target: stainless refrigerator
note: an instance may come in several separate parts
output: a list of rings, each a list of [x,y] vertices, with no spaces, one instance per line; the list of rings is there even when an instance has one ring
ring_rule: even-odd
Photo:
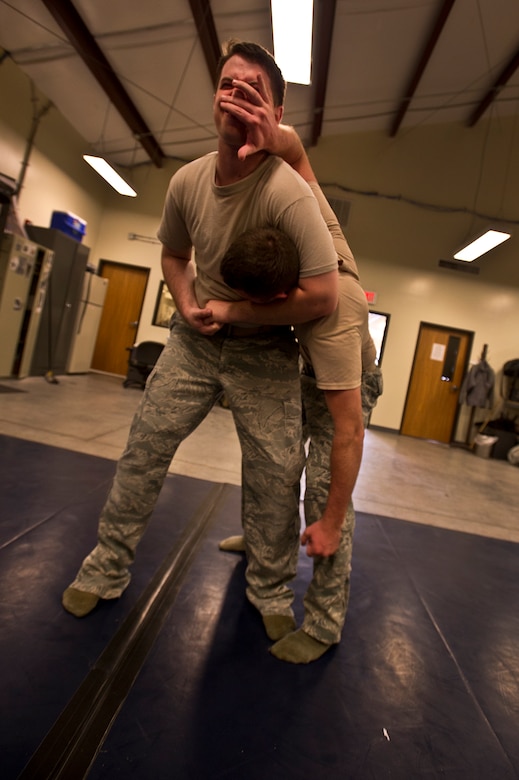
[[[87,271],[84,276],[81,299],[77,315],[72,343],[66,368],[67,373],[86,373],[90,369],[108,285],[108,280]]]
[[[89,249],[69,236],[56,229],[28,225],[26,229],[30,238],[37,243],[52,250],[54,254],[54,258],[45,301],[33,354],[30,375],[51,375],[55,373],[65,373],[74,333],[74,328],[80,303],[83,279],[87,266]]]

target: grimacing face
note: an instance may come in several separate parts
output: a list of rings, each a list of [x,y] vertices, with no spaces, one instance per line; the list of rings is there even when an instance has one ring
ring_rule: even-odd
[[[216,128],[222,140],[232,145],[242,145],[246,137],[245,126],[220,107],[219,99],[222,94],[229,95],[234,95],[246,101],[249,99],[246,93],[233,85],[233,80],[237,79],[250,84],[253,88],[258,89],[258,73],[261,73],[267,92],[267,96],[272,106],[274,104],[270,82],[268,75],[260,65],[249,61],[238,55],[234,55],[224,65],[215,94],[213,106],[213,114]],[[282,120],[283,107],[276,107],[274,111],[278,122]]]

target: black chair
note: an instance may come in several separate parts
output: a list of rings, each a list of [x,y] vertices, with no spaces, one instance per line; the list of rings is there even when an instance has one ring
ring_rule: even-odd
[[[127,348],[129,352],[128,369],[127,376],[123,383],[123,387],[135,387],[143,389],[147,379],[160,355],[165,345],[161,343],[150,341],[144,341],[139,344]]]

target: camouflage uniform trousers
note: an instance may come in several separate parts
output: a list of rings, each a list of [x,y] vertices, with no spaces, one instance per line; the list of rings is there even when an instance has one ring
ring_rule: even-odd
[[[72,586],[105,598],[119,597],[130,582],[129,568],[153,510],[171,461],[179,444],[198,426],[224,391],[233,415],[242,451],[243,512],[254,529],[251,533],[257,540],[258,555],[250,555],[247,569],[248,597],[263,614],[291,614],[292,592],[287,582],[296,565],[293,559],[299,528],[299,487],[304,461],[297,345],[289,329],[244,338],[225,335],[226,331],[205,338],[176,316],[168,342],[147,382],[141,402],[133,420],[126,448],[118,463],[112,488],[100,516],[97,545],[84,561]],[[272,554],[281,548],[283,552],[279,557]]]
[[[349,601],[352,547],[355,519],[354,504],[350,501],[342,527],[339,547],[335,555],[325,558],[314,558],[312,578],[304,598],[304,619],[302,627],[305,632],[319,641],[329,644],[339,643]],[[330,459],[334,430],[333,421],[327,407],[324,392],[316,387],[315,378],[301,375],[303,405],[305,413],[305,439],[310,439],[306,465],[306,486],[304,500],[305,521],[307,525],[319,520],[326,506],[330,483]],[[361,388],[362,406],[365,427],[382,389],[382,375],[378,368],[371,373],[363,372]]]

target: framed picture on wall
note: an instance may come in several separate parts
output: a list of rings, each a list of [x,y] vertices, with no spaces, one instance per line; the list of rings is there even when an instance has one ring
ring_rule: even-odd
[[[153,325],[161,327],[169,328],[170,320],[176,309],[173,299],[163,279],[160,283],[152,323]]]

